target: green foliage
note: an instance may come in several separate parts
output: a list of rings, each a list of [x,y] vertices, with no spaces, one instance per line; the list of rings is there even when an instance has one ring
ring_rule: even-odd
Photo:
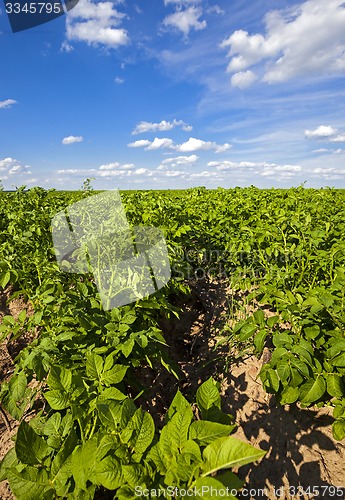
[[[226,487],[238,490],[244,485],[232,472],[218,473],[222,471],[247,464],[262,458],[266,453],[229,436],[235,426],[216,423],[208,420],[196,420],[191,406],[178,391],[166,415],[166,422],[160,433],[156,429],[151,415],[136,407],[133,401],[127,397],[122,398],[108,397],[95,389],[90,379],[95,383],[100,380],[105,367],[112,364],[107,358],[103,364],[99,355],[89,357],[89,373],[86,380],[81,380],[70,371],[56,366],[52,367],[48,377],[48,386],[53,389],[45,394],[51,410],[45,415],[39,415],[29,422],[22,420],[17,433],[15,447],[8,452],[0,466],[0,480],[8,479],[12,491],[18,500],[28,500],[62,497],[68,499],[79,498],[92,499],[97,489],[101,487],[114,492],[114,498],[135,498],[138,489],[158,490],[172,485],[179,490],[196,488],[209,484],[219,489]],[[197,400],[210,410],[219,407],[220,396],[213,380],[209,379],[197,390]],[[55,391],[55,398],[47,396]]]
[[[134,399],[146,391],[137,376],[138,367],[148,366],[155,370],[167,370],[179,378],[179,369],[167,356],[165,348],[169,342],[159,327],[164,317],[179,316],[179,311],[174,305],[176,296],[189,293],[188,283],[199,278],[226,277],[231,288],[230,320],[224,332],[230,345],[236,341],[244,353],[249,348],[259,356],[268,346],[272,357],[262,367],[260,377],[266,390],[275,394],[280,404],[327,405],[333,406],[333,433],[336,440],[345,438],[345,192],[333,189],[317,190],[300,187],[288,190],[260,190],[255,187],[211,190],[197,188],[184,191],[158,192],[132,191],[121,194],[129,224],[159,227],[165,233],[173,277],[166,286],[148,298],[118,309],[104,312],[93,276],[60,272],[55,258],[50,227],[51,219],[68,205],[92,194],[91,179],[86,179],[81,192],[58,193],[37,187],[27,190],[23,187],[0,196],[0,287],[12,294],[9,300],[22,296],[29,306],[16,318],[6,314],[0,326],[0,340],[17,338],[25,332],[34,334],[35,340],[18,354],[13,378],[0,386],[0,403],[20,424],[15,447],[7,454],[0,467],[0,479],[7,478],[17,499],[93,498],[98,489],[116,490],[115,499],[135,498],[135,485],[150,488],[166,487],[171,482],[182,487],[203,486],[240,489],[239,481],[230,469],[260,458],[264,454],[229,436],[234,425],[230,416],[223,413],[217,383],[210,379],[201,386],[196,395],[196,403],[201,420],[197,420],[189,402],[178,392],[170,406],[162,430],[155,428],[151,415],[136,407]],[[27,423],[26,416],[41,401],[45,402],[33,420]]]

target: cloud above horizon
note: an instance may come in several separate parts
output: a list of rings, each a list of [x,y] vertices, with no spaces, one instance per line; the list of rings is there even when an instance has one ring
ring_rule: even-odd
[[[79,0],[76,6],[68,12],[66,22],[66,35],[68,40],[73,41],[81,41],[85,42],[89,45],[100,45],[109,48],[115,48],[129,44],[129,37],[126,30],[119,27],[123,19],[126,15],[118,11],[114,6],[121,1],[105,1],[95,2],[91,0]]]
[[[7,99],[3,101],[0,101],[0,109],[4,109],[12,107],[15,104],[17,104],[17,101],[13,99]]]
[[[156,138],[152,141],[145,139],[136,141],[127,145],[131,148],[136,148],[143,147],[147,150],[165,149],[169,149],[184,153],[186,153],[203,150],[213,150],[217,153],[224,152],[233,147],[229,144],[225,143],[221,145],[214,142],[208,141],[203,141],[203,140],[191,137],[185,142],[181,144],[175,144],[171,139],[167,138]]]
[[[315,77],[345,74],[345,3],[341,0],[309,0],[280,10],[270,10],[264,18],[265,29],[263,33],[249,34],[247,30],[237,29],[221,43],[220,47],[228,50],[227,57],[231,59],[227,67],[227,72],[232,74],[231,84],[238,87],[240,82],[243,88],[250,85],[257,79],[269,84],[275,84],[288,81],[302,76]]]
[[[135,135],[152,131],[167,131],[171,130],[176,127],[180,127],[183,131],[189,132],[193,130],[193,127],[187,124],[182,120],[177,120],[175,119],[171,122],[164,120],[158,123],[154,123],[145,121],[141,121],[140,123],[136,125],[135,129],[132,131],[132,135]]]
[[[76,136],[70,135],[72,136],[68,136],[62,139],[62,144],[65,145],[70,145],[70,144],[83,142],[83,140],[84,140],[82,136]]]

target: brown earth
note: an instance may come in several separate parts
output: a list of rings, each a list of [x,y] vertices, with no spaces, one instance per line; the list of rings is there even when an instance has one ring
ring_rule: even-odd
[[[233,436],[267,451],[266,456],[257,464],[240,467],[238,475],[247,481],[241,499],[280,499],[344,498],[344,494],[330,487],[345,487],[345,443],[335,441],[332,436],[331,425],[331,408],[313,409],[300,409],[297,405],[276,406],[274,397],[266,393],[257,377],[262,365],[269,358],[267,348],[260,361],[245,348],[239,353],[237,345],[217,345],[220,333],[230,324],[235,304],[248,311],[255,307],[255,300],[251,305],[246,302],[244,294],[236,295],[225,282],[197,281],[191,284],[192,294],[187,300],[175,299],[176,304],[183,309],[180,317],[161,321],[161,327],[170,346],[167,352],[180,371],[179,381],[164,370],[154,371],[148,368],[139,369],[137,374],[143,385],[148,388],[136,402],[149,411],[159,425],[177,389],[192,397],[200,383],[212,376],[221,382],[223,401],[223,410],[234,415],[238,427]],[[11,346],[7,339],[0,347],[0,381],[8,379],[13,371],[13,357],[30,339],[24,337],[21,343]],[[0,414],[0,460],[13,445],[11,438],[15,433],[17,425],[3,410]],[[0,295],[0,319],[5,314],[12,314],[16,317],[22,309],[27,307],[23,301],[15,300],[6,307],[6,297]],[[0,500],[14,499],[5,481],[0,486]],[[313,487],[319,487],[320,496],[309,494]],[[266,308],[265,315],[275,314]]]

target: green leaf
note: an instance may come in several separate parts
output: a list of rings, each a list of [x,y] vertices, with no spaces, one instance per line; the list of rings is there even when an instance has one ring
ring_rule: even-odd
[[[327,350],[326,354],[328,359],[332,359],[341,354],[345,352],[345,339],[342,339],[337,341],[328,349]]]
[[[53,365],[50,370],[47,380],[48,384],[51,389],[55,389],[64,392],[64,391],[68,392],[70,390],[72,382],[72,372],[66,368]]]
[[[87,353],[86,358],[86,372],[88,377],[98,380],[101,378],[101,374],[103,369],[103,362],[102,357],[94,353]]]
[[[326,378],[327,388],[328,393],[332,396],[341,399],[339,398],[345,397],[345,390],[343,381],[341,376],[340,376],[336,374],[329,373]]]
[[[298,359],[293,357],[292,359],[291,357],[291,365],[295,367],[305,378],[309,378],[309,370],[307,365],[302,361]]]
[[[109,399],[120,401],[127,399],[127,396],[120,391],[120,390],[115,387],[110,387],[105,389],[101,392],[101,393],[99,397],[99,401],[105,401]]]
[[[345,419],[339,419],[341,420],[336,420],[332,425],[332,431],[333,435],[336,440],[341,441],[344,439],[345,439]]]
[[[42,463],[46,457],[47,457],[51,450],[47,445],[43,438],[42,438],[31,428],[29,424],[24,421],[22,421],[18,429],[16,440],[15,448],[16,454],[19,460],[23,463],[30,465],[34,465]]]
[[[285,387],[281,394],[280,401],[282,405],[295,403],[294,402],[298,400],[299,394],[299,390],[300,389],[289,386]]]
[[[128,366],[118,365],[116,365],[111,369],[103,372],[101,379],[101,380],[105,385],[116,384],[120,383],[123,379],[125,375],[128,368]]]
[[[307,338],[311,339],[315,339],[320,333],[320,328],[318,325],[314,325],[310,327],[305,327],[304,329],[305,335],[306,333]]]
[[[205,500],[214,500],[214,498],[221,498],[224,491],[224,484],[217,479],[212,477],[199,477],[193,484],[196,490],[196,495],[194,498]],[[238,498],[230,494],[225,495],[227,499],[231,500],[235,500]],[[230,492],[236,488],[229,488]]]
[[[136,486],[140,486],[144,479],[145,473],[145,468],[140,464],[136,464],[132,465],[124,465],[122,466],[122,470],[123,476],[125,480],[131,487],[135,488]]]
[[[260,377],[266,389],[267,390],[275,392],[278,392],[280,384],[279,378],[275,370],[272,369],[268,367],[262,372],[262,375],[260,371]],[[278,374],[279,372],[279,364],[277,368]]]
[[[88,441],[87,441],[82,445],[77,446],[73,452],[71,456],[71,470],[72,474],[77,486],[82,489],[86,489],[87,481],[95,482],[93,480],[95,469],[95,460],[97,449],[97,437],[95,437]]]
[[[196,401],[199,408],[202,414],[203,419],[207,420],[207,415],[208,411],[214,406],[220,409],[221,407],[221,399],[217,385],[215,381],[211,378],[210,378],[200,386],[197,391],[196,396]]]
[[[119,429],[123,429],[128,423],[130,419],[134,414],[136,410],[136,408],[132,400],[127,399],[122,402],[113,400],[109,400],[104,402],[97,402],[97,408],[100,420],[105,427],[112,431],[119,431]]]
[[[60,480],[59,473],[62,467],[65,463],[70,457],[72,453],[75,449],[78,443],[78,438],[76,433],[74,429],[71,429],[67,437],[63,443],[61,448],[54,458],[51,467],[51,473],[55,476],[57,476],[57,479]],[[63,472],[61,475],[63,476]]]
[[[234,429],[237,425],[226,425],[214,422],[211,422],[203,420],[199,420],[192,423],[190,427],[189,435],[189,439],[197,441],[201,446],[205,446],[211,443],[216,439],[220,437],[228,436]]]
[[[275,347],[280,347],[285,346],[288,348],[292,347],[293,341],[291,337],[291,336],[286,333],[281,333],[273,335],[273,343]]]
[[[10,281],[11,277],[11,275],[10,271],[6,271],[6,272],[1,274],[0,277],[0,286],[4,289]]]
[[[174,414],[172,418],[167,425],[168,430],[170,438],[170,442],[173,452],[177,452],[177,451],[182,449],[183,446],[188,439],[188,435],[189,427],[193,418],[193,413],[190,405]]]
[[[253,336],[253,334],[257,331],[258,327],[258,325],[254,324],[245,324],[241,329],[239,336],[239,339],[242,341],[248,340],[249,338]]]
[[[218,439],[209,445],[204,450],[203,455],[205,462],[203,466],[203,471],[202,476],[206,476],[223,469],[238,467],[242,466],[260,459],[267,453],[254,447],[235,438],[230,436],[231,437],[223,437]]]
[[[130,355],[134,347],[135,343],[136,342],[132,339],[129,339],[123,343],[120,347],[120,349],[126,358]]]
[[[57,390],[52,390],[45,393],[44,392],[44,396],[50,406],[53,410],[62,410],[68,408],[70,404],[68,395],[65,393],[61,391]]]
[[[321,376],[319,376],[315,379],[310,379],[306,382],[300,387],[300,401],[305,404],[310,404],[316,401],[321,398],[326,391],[326,380]]]
[[[178,411],[180,411],[186,408],[190,407],[190,405],[188,402],[179,390],[178,390],[175,395],[166,415],[166,421],[167,421],[171,420],[172,416]]]
[[[6,470],[12,467],[18,463],[18,460],[16,456],[15,447],[12,447],[6,454],[0,463],[0,482],[6,479],[8,471]]]
[[[44,470],[29,466],[20,472],[15,469],[10,469],[8,475],[8,480],[12,491],[15,496],[16,500],[36,500],[40,499],[45,500],[53,497],[52,489],[48,479],[48,473]]]
[[[122,467],[120,461],[114,457],[110,456],[105,457],[102,461],[96,462],[95,469],[95,474],[97,482],[109,490],[114,490],[118,488],[123,484],[122,471]]]
[[[155,427],[153,419],[150,414],[146,412],[141,409],[138,409],[133,416],[129,422],[127,427],[134,431],[131,438],[130,443],[133,448],[137,454],[143,454],[152,442],[154,435],[155,431]]]
[[[291,375],[291,369],[290,365],[289,360],[285,358],[281,362],[277,364],[277,372],[279,376],[280,379],[283,383],[288,381],[290,379]]]
[[[11,399],[12,399],[17,402],[19,402],[24,397],[27,386],[27,379],[24,372],[22,371],[18,374],[14,374],[11,379],[9,383],[9,388]]]
[[[265,340],[268,334],[268,333],[265,329],[261,330],[255,335],[254,340],[254,344],[256,348],[257,353],[259,353],[259,354],[263,351]]]

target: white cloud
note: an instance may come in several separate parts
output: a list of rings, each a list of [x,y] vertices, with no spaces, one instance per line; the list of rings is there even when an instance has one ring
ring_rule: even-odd
[[[164,0],[164,4],[166,5],[173,4],[178,4],[179,6],[186,5],[193,5],[199,3],[201,3],[201,0]]]
[[[151,131],[167,131],[172,129],[176,127],[181,127],[185,131],[190,131],[194,128],[188,125],[183,121],[174,119],[171,123],[163,119],[160,123],[154,123],[143,121],[138,124],[133,131],[131,135],[134,135]]]
[[[116,77],[114,80],[115,83],[118,84],[122,84],[126,81],[124,79],[120,77]]]
[[[344,179],[345,175],[345,169],[342,169],[330,167],[318,167],[320,168],[316,168],[311,172],[318,175],[316,176],[320,176],[326,180]]]
[[[151,141],[144,139],[140,140],[138,140],[128,144],[128,147],[134,148],[138,148],[148,146],[151,144]]]
[[[139,140],[132,143],[128,144],[128,147],[145,147],[146,150],[169,149],[175,150],[179,152],[187,153],[196,151],[201,150],[213,150],[217,153],[226,151],[232,147],[230,144],[226,143],[222,145],[217,144],[217,143],[194,138],[191,137],[185,142],[181,144],[175,144],[171,139],[167,138],[156,138],[152,141],[146,140]]]
[[[85,175],[92,175],[98,172],[97,171],[96,169],[61,169],[56,172],[59,174],[70,174],[78,176],[80,175],[84,176]]]
[[[215,167],[219,171],[238,171],[255,173],[255,174],[269,177],[274,175],[277,179],[277,180],[291,177],[302,170],[302,167],[299,165],[281,165],[273,163],[261,162],[249,162],[243,161],[239,162],[225,161],[212,161],[206,165],[210,167]]]
[[[345,133],[344,133],[337,135],[337,136],[330,139],[330,141],[335,143],[340,142],[345,142]]]
[[[155,138],[151,143],[151,144],[147,146],[146,150],[155,150],[163,148],[163,149],[170,148],[173,146],[173,142],[171,139],[167,138]]]
[[[161,165],[164,169],[168,164],[168,166],[173,167],[180,165],[191,165],[197,162],[199,158],[197,155],[192,155],[188,156],[181,156],[170,158],[163,160]]]
[[[265,16],[265,34],[258,33],[251,35],[246,31],[238,30],[222,42],[221,47],[229,49],[228,56],[230,60],[227,72],[238,73],[266,60],[268,62],[262,65],[263,81],[270,83],[284,82],[297,77],[306,76],[330,76],[345,73],[345,3],[341,0],[308,0],[302,3],[283,10],[272,10]]]
[[[337,149],[333,151],[333,154],[341,154],[345,153],[345,150],[343,149]]]
[[[1,160],[0,161],[0,168],[1,178],[4,180],[8,179],[8,175],[9,176],[16,174],[16,175],[23,174],[27,175],[32,173],[29,166],[27,165],[23,165],[22,163],[15,159],[10,157],[8,157]]]
[[[305,130],[304,135],[305,133],[305,137],[309,138],[313,138],[320,139],[329,138],[333,136],[337,133],[337,129],[334,128],[330,126],[321,125],[314,130]]]
[[[118,27],[125,15],[117,11],[114,6],[116,2],[107,1],[95,2],[91,0],[80,0],[78,4],[67,14],[66,27],[66,35],[69,40],[83,41],[91,45],[103,45],[110,48],[115,48],[129,43],[129,37],[127,31]]]
[[[174,147],[177,151],[184,152],[192,152],[200,150],[215,150],[216,153],[223,152],[233,147],[227,143],[220,145],[216,144],[215,142],[205,141],[191,137],[185,142],[181,144]]]
[[[121,164],[117,162],[112,162],[114,163],[104,164],[99,167],[99,170],[105,170],[107,171],[117,169],[124,170],[128,170],[133,168],[134,166],[134,164]]]
[[[63,42],[60,49],[61,52],[69,53],[73,51],[74,51],[74,49],[72,45],[68,44],[68,42],[67,41],[63,41]]]
[[[0,101],[0,109],[3,108],[10,108],[12,105],[17,104],[17,101],[12,99],[7,99],[3,101]]]
[[[248,71],[242,71],[234,74],[231,78],[231,82],[232,86],[241,88],[242,89],[246,88],[252,85],[252,84],[257,78],[257,76],[250,70],[246,70]]]
[[[7,158],[2,159],[4,160],[0,160],[0,172],[5,171],[6,171],[11,167],[17,163],[17,160],[9,157]]]
[[[83,137],[81,136],[74,136],[70,135],[72,136],[68,136],[63,139],[62,142],[63,145],[70,145],[70,144],[83,142]]]
[[[149,177],[150,177],[154,174],[153,173],[151,170],[144,168],[138,168],[140,169],[136,169],[135,172],[136,175],[145,175]]]
[[[163,21],[163,25],[167,27],[172,27],[176,28],[182,32],[187,37],[192,27],[195,30],[202,30],[206,28],[207,24],[205,20],[198,21],[202,14],[202,9],[198,7],[193,6],[184,10],[178,11],[172,14],[167,16]]]
[[[319,149],[312,150],[313,153],[325,153],[333,151],[327,148],[321,148]]]

